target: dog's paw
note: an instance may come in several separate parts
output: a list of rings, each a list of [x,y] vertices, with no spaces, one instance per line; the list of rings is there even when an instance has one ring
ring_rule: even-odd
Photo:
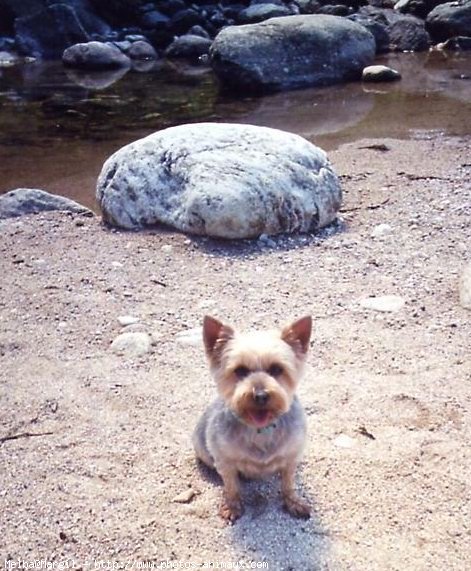
[[[239,519],[243,512],[243,508],[240,500],[235,500],[229,501],[225,499],[222,503],[220,508],[219,513],[222,518],[229,523],[232,523]]]
[[[306,519],[310,518],[311,513],[311,509],[308,503],[296,496],[292,497],[284,497],[284,506],[287,512],[294,517],[302,519]]]

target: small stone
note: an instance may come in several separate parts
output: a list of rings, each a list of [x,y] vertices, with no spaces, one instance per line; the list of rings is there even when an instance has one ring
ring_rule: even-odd
[[[334,441],[334,445],[339,447],[346,448],[350,448],[356,445],[357,441],[349,436],[345,434],[340,434],[340,435],[336,437]]]
[[[362,81],[372,82],[395,81],[401,79],[401,74],[397,71],[393,69],[383,65],[372,65],[364,68],[362,74]]]
[[[139,356],[148,353],[151,349],[151,338],[147,333],[141,332],[125,332],[116,337],[112,343],[111,346],[112,351],[116,354],[127,356]]]
[[[468,263],[463,272],[461,276],[459,287],[459,291],[460,305],[466,309],[471,310],[471,263]]]
[[[124,316],[119,316],[118,319],[119,324],[124,327],[138,323],[141,320],[138,318],[133,316],[129,316],[128,315]]]
[[[388,224],[383,223],[378,225],[374,227],[371,233],[371,237],[376,238],[388,235],[392,233],[392,227]]]
[[[172,501],[175,503],[187,504],[188,503],[193,499],[196,493],[195,491],[190,488],[174,497]]]
[[[168,244],[166,244],[161,247],[161,251],[165,253],[169,253],[172,252],[173,248],[173,246]]]
[[[202,342],[203,336],[202,327],[195,327],[197,328],[190,329],[180,332],[176,334],[176,340],[180,343],[187,345],[195,346],[199,346]]]
[[[394,295],[387,295],[383,296],[363,298],[359,303],[364,309],[369,309],[381,312],[396,312],[400,310],[405,305],[405,301],[402,297]]]

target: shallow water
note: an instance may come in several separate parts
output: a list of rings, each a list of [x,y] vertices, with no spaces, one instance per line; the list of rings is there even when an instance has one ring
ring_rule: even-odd
[[[95,209],[95,183],[104,161],[113,152],[125,144],[162,128],[187,122],[204,121],[228,121],[275,127],[300,134],[328,151],[344,143],[364,138],[399,138],[428,137],[438,132],[449,135],[469,135],[471,131],[471,54],[432,52],[425,54],[392,54],[381,60],[402,73],[402,81],[388,84],[363,84],[359,82],[328,87],[287,92],[262,97],[232,98],[220,94],[214,76],[206,69],[166,65],[146,73],[132,71],[120,77],[121,72],[85,74],[65,70],[61,64],[35,64],[0,70],[0,193],[16,188],[27,187],[39,188],[67,196]]]

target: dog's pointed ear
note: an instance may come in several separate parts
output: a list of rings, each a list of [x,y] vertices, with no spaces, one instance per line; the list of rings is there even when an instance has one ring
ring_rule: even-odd
[[[306,316],[286,326],[282,329],[281,338],[292,347],[296,354],[303,356],[308,352],[312,328],[312,320],[311,316]]]
[[[208,357],[214,359],[218,357],[222,349],[225,345],[234,335],[234,330],[213,317],[206,315],[203,321],[203,338],[204,344]]]

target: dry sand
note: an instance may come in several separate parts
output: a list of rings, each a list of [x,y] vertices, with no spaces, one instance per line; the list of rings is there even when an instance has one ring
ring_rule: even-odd
[[[341,147],[329,155],[344,185],[343,221],[314,237],[275,238],[272,244],[215,242],[162,231],[130,233],[105,229],[97,219],[54,213],[1,221],[0,253],[0,463],[0,555],[3,560],[43,560],[80,569],[159,567],[160,562],[173,562],[175,569],[205,562],[265,561],[271,570],[471,570],[471,362],[471,313],[459,306],[458,279],[470,255],[471,237],[470,138],[452,139],[436,135],[416,141],[361,141]],[[308,522],[294,520],[281,510],[277,480],[244,483],[246,513],[234,526],[226,526],[217,514],[222,489],[218,478],[197,468],[189,439],[197,418],[216,391],[208,375],[201,343],[179,341],[178,333],[198,327],[207,312],[240,327],[273,326],[310,312],[314,318],[314,334],[307,372],[298,392],[308,414],[309,436],[305,459],[299,471],[299,489],[313,503],[315,514]],[[130,329],[152,334],[152,351],[136,358],[115,355],[109,345],[121,332],[118,316],[134,316],[141,321]],[[389,314],[362,307],[361,299],[383,295],[399,295],[406,304]]]

